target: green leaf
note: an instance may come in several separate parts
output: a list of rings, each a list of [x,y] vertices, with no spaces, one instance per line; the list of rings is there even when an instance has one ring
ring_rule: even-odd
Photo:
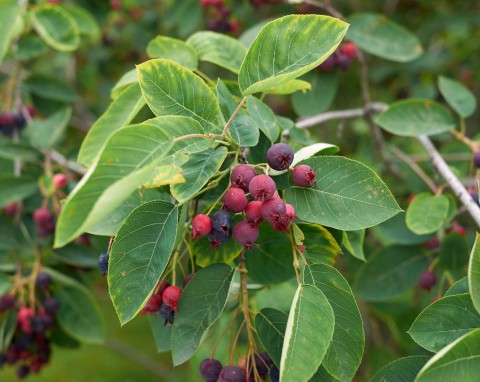
[[[257,145],[260,135],[257,123],[247,113],[240,109],[229,126],[228,133],[239,146],[244,147],[253,147]],[[224,119],[229,120],[230,116],[233,114],[237,107],[239,102],[235,100],[223,82],[220,79],[217,84],[217,94]]]
[[[400,25],[390,20],[385,16],[381,14],[371,13],[358,13],[349,17],[348,20],[351,24],[347,37],[365,51],[381,58],[398,62],[407,62],[412,61],[419,57],[423,52],[420,42],[416,36]]]
[[[276,117],[272,110],[268,106],[258,99],[254,97],[249,97],[246,103],[249,114],[253,121],[256,125],[258,129],[264,133],[269,139],[273,143],[276,141],[280,133],[280,129],[277,123]]]
[[[264,26],[250,47],[240,69],[239,76],[239,85],[243,95],[247,95],[267,90],[281,85],[304,74],[317,66],[333,53],[346,33],[349,24],[331,17],[315,15],[290,15],[275,20]]]
[[[61,328],[69,335],[80,342],[90,344],[103,344],[105,340],[105,329],[103,319],[99,308],[94,299],[85,287],[81,286],[67,285],[57,284],[54,294],[55,299],[59,302],[59,309],[56,318]]]
[[[31,93],[45,99],[67,103],[74,102],[77,98],[77,96],[73,89],[66,83],[62,80],[58,78],[45,75],[36,74],[31,76],[25,81]]]
[[[189,70],[195,70],[198,66],[198,60],[197,55],[194,49],[186,43],[181,40],[165,36],[158,36],[151,40],[147,46],[147,55],[151,58],[160,58],[172,60]]]
[[[71,266],[92,268],[96,268],[98,265],[97,261],[99,257],[91,254],[93,253],[83,246],[74,244],[70,244],[63,248],[56,250],[53,255],[59,261],[63,263]]]
[[[456,232],[454,231],[444,237],[441,243],[439,261],[439,265],[445,269],[451,270],[460,269],[464,267],[469,261],[469,247],[467,242],[465,238]]]
[[[332,265],[335,263],[336,257],[341,254],[341,249],[334,237],[327,229],[320,225],[316,224],[312,224],[298,223],[297,225],[304,235],[303,242],[305,249],[304,255],[309,264],[321,264]]]
[[[14,335],[17,324],[17,316],[16,311],[12,310],[3,313],[0,317],[0,352],[3,353],[6,351],[9,346]]]
[[[420,371],[414,382],[462,381],[476,381],[480,372],[480,363],[477,361],[480,356],[480,329],[475,329],[444,348],[431,358]]]
[[[288,314],[278,310],[270,308],[265,308],[255,315],[255,328],[258,336],[262,344],[270,356],[277,368],[280,364],[283,344],[284,334],[286,330],[288,318]]]
[[[37,181],[27,177],[17,177],[10,175],[0,175],[0,208],[1,208],[13,202],[19,201],[24,199],[32,195],[38,191]]]
[[[62,4],[61,8],[65,11],[71,16],[75,19],[80,35],[90,36],[93,40],[97,40],[100,36],[100,30],[97,22],[93,16],[87,11],[81,7],[70,4]]]
[[[164,59],[153,59],[141,64],[137,66],[138,76],[141,89],[145,99],[148,105],[155,115],[159,116],[166,115],[178,115],[190,117],[198,121],[203,127],[206,133],[216,132],[220,132],[220,128],[216,125],[220,111],[218,103],[214,94],[206,84],[196,75],[173,61]]]
[[[357,231],[344,231],[343,235],[342,246],[346,251],[359,260],[366,261],[363,248],[363,245],[365,237],[365,230],[359,230]]]
[[[205,267],[211,264],[218,263],[222,263],[231,264],[240,254],[243,248],[236,240],[229,240],[227,243],[223,244],[218,248],[214,250],[210,247],[210,243],[206,236],[199,239],[191,241],[192,251],[196,258],[195,260],[196,264],[202,267]]]
[[[386,301],[401,295],[416,285],[420,274],[428,267],[428,259],[421,247],[409,246],[391,246],[383,249],[367,260],[369,261],[361,267],[356,276],[354,284],[354,289],[357,296],[367,301]]]
[[[422,135],[433,135],[449,131],[455,127],[450,112],[445,107],[438,103],[431,100],[413,99],[409,99],[396,102],[390,105],[388,109],[377,116],[376,123],[385,130],[396,135],[402,136],[415,137]]]
[[[386,365],[375,374],[369,382],[413,382],[418,373],[428,360],[429,356],[411,356],[398,359]]]
[[[465,334],[470,331],[480,327],[480,316],[474,307],[469,293],[444,297],[427,306],[416,318],[408,332],[414,341],[424,348],[432,352],[436,352]]]
[[[197,192],[201,190],[208,181],[219,169],[226,157],[228,151],[226,147],[222,146],[214,150],[212,149],[190,155],[188,160],[182,167],[183,172],[182,174],[185,179],[185,183],[173,184],[170,188],[173,198],[174,196],[181,205],[194,196]]]
[[[447,217],[449,208],[449,199],[444,195],[433,195],[427,192],[416,195],[412,202],[409,205],[406,212],[406,225],[411,231],[419,235],[429,234],[435,232],[443,226]]]
[[[36,8],[31,14],[33,26],[42,39],[51,47],[59,51],[69,52],[78,48],[80,41],[80,32],[74,17],[60,7],[55,5],[48,5],[44,4]]]
[[[0,14],[0,36],[3,36],[0,39],[0,65],[9,49],[11,41],[14,35],[15,28],[14,28],[18,13],[20,8],[17,0],[0,0],[0,8],[3,10]]]
[[[178,219],[178,208],[170,203],[162,201],[150,201],[133,210],[119,230],[111,249],[109,261],[108,281],[110,296],[122,326],[135,317],[147,302],[169,261],[175,242]]]
[[[55,241],[55,247],[61,247],[107,217],[120,205],[142,184],[149,178],[158,162],[168,151],[173,144],[172,138],[155,126],[145,125],[133,125],[119,130],[110,137],[103,151],[97,160],[69,195],[63,205],[62,211],[57,222]]]
[[[167,352],[171,350],[171,338],[173,327],[172,325],[165,324],[165,319],[158,314],[149,316],[149,321],[153,336],[155,341],[157,352]]]
[[[477,106],[477,102],[475,97],[463,84],[459,82],[443,76],[439,76],[438,85],[441,93],[447,102],[455,111],[458,114],[463,118],[467,118],[471,116],[474,112]]]
[[[269,89],[266,93],[270,94],[283,95],[287,95],[301,91],[303,92],[311,90],[312,85],[308,82],[303,80],[294,79],[275,87]]]
[[[72,114],[72,107],[63,107],[53,114],[44,120],[34,119],[28,126],[25,132],[32,145],[41,149],[47,149],[52,148],[61,142],[63,138]]]
[[[358,230],[376,225],[394,216],[401,210],[387,187],[377,175],[368,167],[356,161],[342,157],[321,156],[301,162],[310,166],[316,174],[316,186],[308,188],[292,187],[285,191],[287,202],[295,206],[297,216],[302,220],[342,230]]]
[[[469,278],[466,276],[456,282],[445,292],[444,297],[456,295],[460,294],[471,293],[469,290]]]
[[[133,84],[138,83],[138,76],[136,68],[131,70],[130,70],[124,74],[123,75],[117,82],[112,89],[110,93],[112,100],[114,100],[128,87]],[[141,94],[139,87],[138,89],[140,94]],[[143,99],[143,94],[142,96],[142,101]]]
[[[299,117],[304,118],[317,115],[329,109],[333,102],[337,93],[338,87],[338,77],[331,73],[326,73],[315,71],[307,74],[304,78],[311,83],[312,87],[310,91],[295,93],[292,97],[292,106]]]
[[[327,299],[321,290],[311,285],[299,285],[293,300],[292,305],[288,319],[282,351],[282,355],[280,365],[280,382],[303,382],[310,379],[316,372],[323,360],[333,336],[335,321],[334,313]]]
[[[114,132],[129,124],[146,103],[142,95],[138,83],[128,87],[120,93],[118,97],[113,101],[108,108],[97,121],[93,124],[83,142],[78,157],[78,162],[88,166],[90,166],[101,152],[108,140]]]
[[[321,290],[331,305],[335,318],[335,328],[331,342],[322,364],[328,372],[330,374],[340,381],[351,381],[353,378],[361,362],[365,344],[365,339],[361,315],[350,287],[348,283],[338,270],[327,265],[319,264],[314,265],[307,266],[304,271],[304,284],[310,284],[315,286]]]
[[[417,235],[408,229],[405,222],[405,213],[401,212],[392,218],[373,228],[377,236],[381,239],[383,243],[390,245],[392,244],[413,245],[423,243],[434,235]]]
[[[0,240],[0,250],[16,250],[24,244],[25,238],[20,233],[18,226],[13,224],[12,219],[8,218],[4,216],[0,216],[0,236],[3,240]]]
[[[468,283],[471,295],[472,300],[476,310],[480,313],[480,234],[477,233],[475,241],[470,256],[468,271]]]
[[[27,61],[32,60],[41,56],[45,54],[48,50],[47,46],[43,42],[38,36],[34,35],[28,35],[21,38],[18,42],[18,51],[14,52],[15,58],[21,61]]]
[[[226,264],[212,264],[197,272],[194,278],[189,282],[184,291],[178,305],[178,313],[175,317],[175,321],[172,334],[172,355],[174,367],[182,364],[190,359],[201,344],[208,330],[218,318],[224,310],[235,270]]]
[[[231,37],[223,34],[207,31],[202,31],[194,34],[187,39],[186,43],[193,47],[200,60],[215,64],[237,74],[244,59],[247,51],[243,44]]]

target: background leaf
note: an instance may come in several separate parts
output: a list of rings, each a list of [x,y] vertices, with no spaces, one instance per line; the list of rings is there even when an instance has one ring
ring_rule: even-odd
[[[342,246],[346,251],[359,260],[366,261],[364,253],[363,247],[365,236],[365,230],[359,230],[357,231],[344,231],[343,235]]]
[[[287,326],[288,314],[278,310],[270,308],[266,308],[259,311],[255,317],[255,328],[261,342],[277,367],[280,365],[284,335]]]
[[[59,110],[44,120],[35,119],[30,123],[25,131],[32,145],[41,149],[46,149],[51,148],[61,142],[63,138],[72,114],[72,107],[64,107]]]
[[[409,205],[406,212],[406,224],[409,229],[418,235],[430,234],[436,231],[443,226],[448,215],[449,203],[448,198],[443,195],[435,195],[428,193],[422,193],[417,195]]]
[[[337,93],[338,87],[338,77],[331,73],[325,73],[317,71],[313,71],[313,72],[306,74],[303,78],[311,83],[311,90],[303,92],[298,92],[292,95],[292,105],[295,111],[300,118],[310,117],[321,113],[329,109],[333,102]]]
[[[153,336],[155,341],[157,352],[167,352],[171,350],[171,338],[173,327],[172,325],[165,324],[165,321],[158,312],[157,314],[149,316],[149,321]]]
[[[192,71],[198,68],[198,58],[194,49],[186,43],[181,40],[165,36],[157,36],[149,42],[146,49],[147,53],[150,58],[162,58],[171,60]]]
[[[460,269],[467,265],[469,261],[469,247],[467,242],[465,238],[453,230],[452,232],[446,235],[441,242],[440,251],[439,261],[439,265],[445,269],[454,270]]]
[[[0,208],[5,206],[13,202],[22,200],[27,197],[32,195],[38,191],[38,186],[36,181],[27,177],[18,177],[6,175],[0,175]]]
[[[413,382],[418,373],[428,360],[429,356],[411,356],[400,358],[388,364],[378,371],[370,380],[370,382]]]
[[[0,0],[0,6],[2,11],[0,15],[0,36],[3,36],[0,40],[0,64],[1,64],[10,46],[11,40],[13,38],[14,26],[17,19],[18,12],[20,8],[17,0]]]
[[[438,86],[441,93],[450,106],[463,118],[467,118],[471,116],[474,112],[477,106],[477,102],[475,97],[464,85],[459,82],[443,76],[440,76],[438,80]]]
[[[472,300],[475,308],[480,314],[480,234],[477,233],[474,245],[471,252],[470,257],[468,272],[468,282]]]

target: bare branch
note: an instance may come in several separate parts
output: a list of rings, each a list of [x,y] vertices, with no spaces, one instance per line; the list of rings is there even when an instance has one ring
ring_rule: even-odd
[[[59,164],[67,168],[72,171],[82,175],[85,173],[85,169],[80,165],[74,162],[70,161],[67,160],[63,155],[58,152],[54,150],[52,150],[48,153],[50,154],[50,159]]]

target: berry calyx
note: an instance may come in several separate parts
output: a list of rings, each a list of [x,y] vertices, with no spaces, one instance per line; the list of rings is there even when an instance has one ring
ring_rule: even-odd
[[[225,366],[220,373],[218,378],[218,382],[245,382],[246,380],[246,375],[244,371],[238,367],[234,366]]]
[[[53,176],[53,183],[56,189],[62,189],[67,186],[68,182],[68,177],[67,175],[62,173],[58,173]]]
[[[316,184],[316,174],[309,165],[299,165],[294,168],[292,174],[292,179],[295,185],[302,187],[309,187]]]
[[[273,198],[263,202],[260,208],[261,216],[266,220],[271,223],[278,219],[286,214],[286,206],[282,199],[278,197]]]
[[[259,233],[258,227],[255,225],[246,221],[239,221],[235,226],[233,230],[233,236],[237,242],[241,244],[247,249],[251,249],[258,237]]]
[[[262,204],[262,202],[258,201],[251,201],[253,202],[249,202],[245,210],[245,214],[249,222],[253,224],[259,224],[263,219],[260,209]]]
[[[234,187],[230,187],[227,191],[224,197],[223,201],[224,205],[229,211],[237,213],[243,211],[246,207],[248,203],[245,193],[241,188]]]
[[[264,201],[270,199],[274,196],[276,189],[276,185],[274,181],[270,176],[263,174],[254,177],[249,185],[249,191],[251,196],[256,200],[260,201]]]
[[[103,276],[107,275],[108,270],[109,253],[101,253],[98,258],[97,262],[99,267],[101,271]]]
[[[222,232],[229,237],[231,233],[231,217],[229,213],[223,210],[219,210],[213,215],[212,220],[212,224],[213,230]]]
[[[349,42],[349,43],[344,44],[341,48],[342,53],[349,57],[351,59],[355,59],[357,55],[357,46],[353,43]]]
[[[192,234],[195,239],[197,239],[201,236],[206,235],[210,233],[212,229],[212,222],[209,216],[208,216],[204,214],[199,214],[194,217],[192,221]]]
[[[201,377],[205,382],[215,382],[217,381],[222,370],[222,366],[221,362],[215,359],[206,359],[201,362],[199,369]]]
[[[245,192],[249,192],[249,185],[251,181],[256,175],[255,171],[248,165],[244,164],[240,164],[234,168],[231,174],[230,178],[232,186],[238,187],[244,190]]]
[[[51,220],[52,219],[52,215],[48,209],[44,208],[40,208],[35,210],[33,215],[33,219],[37,224],[42,225],[48,224]]]
[[[419,282],[419,286],[423,289],[430,291],[436,283],[436,277],[435,273],[429,270],[427,270],[420,275]]]
[[[284,170],[289,168],[292,163],[294,158],[294,154],[292,148],[288,144],[284,143],[279,143],[271,146],[267,152],[267,161],[270,167],[275,170]]]
[[[229,240],[231,236],[231,231],[227,231],[229,232],[227,233],[224,231],[211,230],[213,231],[208,235],[208,239],[210,240],[210,245],[212,249],[215,249],[219,247],[223,244],[229,241]]]
[[[182,294],[182,289],[176,286],[169,286],[163,291],[162,296],[163,302],[167,305],[175,312],[177,312],[177,305],[180,298]]]

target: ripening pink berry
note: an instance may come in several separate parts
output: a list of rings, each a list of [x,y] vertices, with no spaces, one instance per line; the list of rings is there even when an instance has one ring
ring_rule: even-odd
[[[182,289],[176,286],[169,286],[164,290],[162,294],[162,298],[163,302],[171,308],[175,312],[177,312],[177,305],[180,298],[182,294]]]
[[[234,227],[233,231],[233,235],[234,239],[248,249],[252,248],[254,244],[258,237],[259,233],[258,227],[254,224],[250,223],[246,221],[239,221]]]
[[[244,211],[248,203],[245,193],[241,188],[235,187],[230,187],[227,191],[224,197],[223,201],[224,205],[229,211],[238,213],[239,212]]]
[[[8,205],[4,207],[4,213],[8,216],[14,216],[16,213],[19,207],[19,203],[17,202],[13,202],[15,203],[8,204]]]
[[[292,179],[295,185],[302,187],[309,187],[316,184],[316,174],[309,165],[299,165],[294,168],[292,174]]]
[[[212,222],[209,216],[208,216],[204,214],[199,214],[194,217],[192,221],[192,234],[195,239],[197,239],[201,236],[202,236],[206,235],[210,233],[212,229]]]
[[[67,175],[62,173],[57,173],[59,174],[55,174],[53,178],[53,183],[56,189],[62,189],[67,186],[68,182],[68,177]]]
[[[263,219],[260,209],[262,204],[262,202],[258,201],[251,201],[253,202],[249,202],[245,210],[245,214],[249,222],[253,223],[254,224],[259,224]]]
[[[251,181],[249,185],[249,190],[250,194],[255,200],[264,201],[269,199],[273,197],[275,193],[276,189],[276,185],[274,181],[270,176],[263,174],[254,177]]]
[[[341,48],[342,53],[349,57],[351,59],[355,59],[357,55],[357,46],[353,43],[349,42],[349,43],[344,44]]]
[[[40,208],[36,210],[35,210],[33,215],[33,219],[36,223],[41,225],[49,223],[51,221],[52,215],[48,209],[44,208]]]
[[[263,218],[269,222],[273,221],[281,216],[285,215],[286,211],[286,206],[282,199],[278,197],[275,197],[263,202],[260,208],[260,211]]]
[[[250,182],[256,175],[255,171],[248,165],[244,164],[240,164],[234,168],[231,174],[230,179],[233,186],[240,188],[247,192],[249,191],[249,186]]]

